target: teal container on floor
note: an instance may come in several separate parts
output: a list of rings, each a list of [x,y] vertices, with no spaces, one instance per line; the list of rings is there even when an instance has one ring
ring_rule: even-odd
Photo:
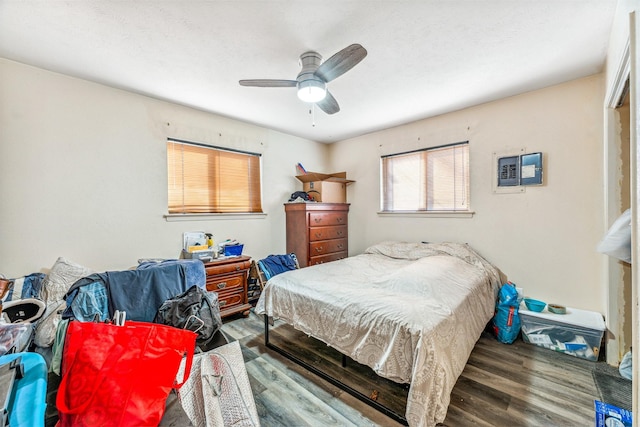
[[[8,363],[20,357],[23,366],[24,376],[15,381],[8,405],[9,425],[15,426],[44,427],[46,404],[47,378],[47,368],[45,360],[40,354],[31,352],[22,352],[0,356],[0,366]]]

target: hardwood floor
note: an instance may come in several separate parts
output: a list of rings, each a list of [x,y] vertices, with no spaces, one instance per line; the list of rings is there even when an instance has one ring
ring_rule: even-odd
[[[519,341],[509,345],[499,343],[491,334],[485,334],[478,341],[462,374],[454,387],[446,420],[441,426],[456,427],[463,426],[594,426],[594,399],[600,399],[592,375],[595,363],[541,348]],[[252,312],[247,318],[236,318],[224,323],[223,330],[228,336],[240,342],[262,427],[343,426],[401,426],[397,422],[264,346],[263,318]],[[408,387],[380,378],[367,368],[349,360],[346,374],[341,365],[341,356],[331,348],[298,332],[287,326],[277,324],[270,332],[271,341],[289,349],[295,348],[298,356],[314,363],[366,394],[377,392],[379,402],[403,414]]]

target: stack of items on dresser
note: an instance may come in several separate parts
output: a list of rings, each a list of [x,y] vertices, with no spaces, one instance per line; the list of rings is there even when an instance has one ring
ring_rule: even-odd
[[[210,262],[219,258],[236,257],[242,255],[244,245],[235,239],[227,239],[216,244],[212,234],[198,231],[199,232],[187,232],[183,233],[183,246],[182,253],[184,259],[198,259],[204,262]]]

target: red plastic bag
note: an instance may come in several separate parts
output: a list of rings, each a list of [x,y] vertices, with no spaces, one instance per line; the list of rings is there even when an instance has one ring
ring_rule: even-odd
[[[165,409],[165,401],[172,388],[180,388],[189,376],[195,346],[196,334],[190,331],[152,323],[129,321],[123,326],[103,323],[72,321],[67,328],[62,361],[62,377],[56,400],[61,427],[70,426],[154,426],[159,424]],[[176,375],[185,354],[186,358],[184,379],[176,385]]]

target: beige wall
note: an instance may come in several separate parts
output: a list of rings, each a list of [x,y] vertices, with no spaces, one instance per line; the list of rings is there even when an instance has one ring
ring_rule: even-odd
[[[358,253],[374,242],[391,239],[469,242],[530,295],[550,301],[603,312],[602,260],[594,249],[602,234],[602,75],[592,77],[376,133],[327,146],[233,120],[0,59],[0,156],[1,220],[0,272],[12,277],[50,267],[59,255],[98,270],[129,268],[141,257],[178,257],[183,231],[210,230],[217,239],[232,237],[246,242],[245,252],[257,258],[285,251],[283,203],[292,191],[302,188],[294,177],[296,162],[302,162],[308,170],[344,171],[356,182],[348,187],[350,214],[350,254]],[[263,194],[266,217],[168,222],[162,217],[166,212],[166,173],[165,144],[167,136],[263,153]],[[379,155],[464,140],[471,141],[471,204],[476,213],[473,218],[392,218],[379,216]],[[494,152],[507,153],[522,149],[544,152],[545,184],[541,187],[529,187],[521,194],[494,194]]]
[[[370,244],[387,239],[467,242],[497,266],[528,295],[547,301],[604,313],[606,288],[602,281],[603,256],[594,251],[603,233],[603,190],[602,135],[603,75],[594,76],[509,98],[333,144],[331,148],[332,170],[345,170],[356,182],[348,187],[348,199],[351,204],[349,237],[351,254],[361,252]],[[379,215],[379,155],[470,140],[471,206],[476,214],[471,218],[392,217]],[[525,193],[497,194],[493,192],[495,175],[494,152],[518,154],[521,148],[529,152],[544,152],[544,186],[527,187]]]
[[[50,268],[59,255],[99,271],[128,268],[144,257],[174,258],[179,256],[184,231],[209,231],[218,239],[235,238],[245,243],[245,252],[257,258],[285,251],[285,223],[283,206],[292,192],[302,188],[294,177],[296,163],[301,162],[311,170],[325,170],[328,146],[226,118],[8,61],[0,59],[0,220],[0,273],[13,277]],[[167,222],[163,216],[167,211],[166,168],[166,137],[242,149],[263,154],[263,206],[267,215],[245,219],[234,217],[214,220]]]

